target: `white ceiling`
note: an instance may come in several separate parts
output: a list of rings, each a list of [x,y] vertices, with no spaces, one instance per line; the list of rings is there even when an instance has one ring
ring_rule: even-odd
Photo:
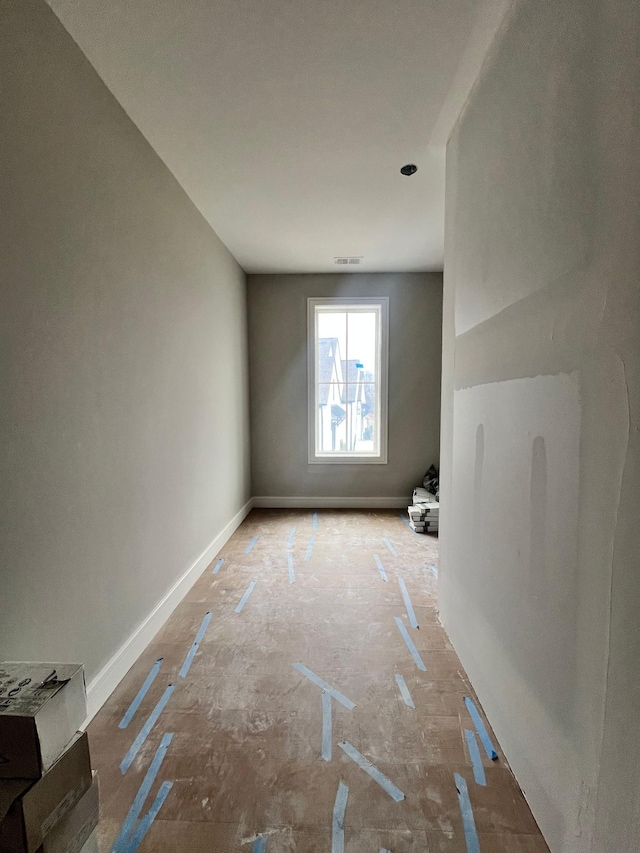
[[[419,271],[443,268],[444,144],[510,0],[134,0],[49,0],[51,6],[135,123],[242,266],[249,272],[335,272],[334,255],[363,255],[364,263],[354,271]],[[418,165],[417,175],[405,177],[398,171],[406,162]]]

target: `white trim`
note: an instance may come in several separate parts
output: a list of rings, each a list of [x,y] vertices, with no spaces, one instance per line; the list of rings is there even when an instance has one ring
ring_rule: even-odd
[[[253,498],[253,507],[258,508],[291,508],[310,509],[333,508],[350,508],[354,509],[379,508],[393,509],[407,507],[411,501],[411,497],[326,497],[290,496],[286,497],[266,496],[258,496]]]
[[[382,297],[308,297],[307,302],[307,392],[308,414],[308,464],[353,465],[372,464],[385,466],[388,462],[388,379],[389,357],[389,296]],[[376,356],[377,392],[378,397],[377,416],[377,429],[379,437],[379,450],[378,454],[352,453],[318,453],[317,448],[317,435],[316,377],[317,349],[316,308],[323,305],[329,308],[335,305],[336,309],[357,310],[361,307],[372,306],[378,310],[380,338]]]
[[[87,686],[87,697],[88,717],[83,727],[86,727],[115,689],[124,676],[148,645],[206,568],[250,512],[254,504],[251,498],[215,538],[195,561],[176,582],[151,612],[134,631],[102,669]]]

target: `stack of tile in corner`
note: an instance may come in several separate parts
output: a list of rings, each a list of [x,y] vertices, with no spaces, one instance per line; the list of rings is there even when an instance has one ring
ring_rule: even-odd
[[[408,512],[411,526],[414,531],[421,533],[438,533],[439,509],[439,504],[434,495],[429,492],[425,489],[420,487],[413,490],[412,503],[408,508]]]
[[[20,662],[1,662],[0,667],[0,852],[5,853],[98,853],[97,827],[99,816],[99,792],[97,775],[92,773],[87,735],[78,730],[87,717],[84,671],[82,665]]]

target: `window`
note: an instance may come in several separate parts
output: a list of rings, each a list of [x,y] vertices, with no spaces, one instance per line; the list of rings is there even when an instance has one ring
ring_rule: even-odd
[[[385,464],[387,460],[387,376],[388,354],[388,298],[308,299],[309,441],[309,463],[362,463]]]

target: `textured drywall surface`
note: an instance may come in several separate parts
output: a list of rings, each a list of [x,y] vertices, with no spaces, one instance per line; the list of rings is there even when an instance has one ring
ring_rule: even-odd
[[[640,401],[640,291],[638,121],[640,6],[623,0],[553,0],[547,3],[516,2],[448,145],[443,357],[440,599],[442,618],[553,853],[631,853],[640,849],[640,740],[637,736],[640,572],[638,428]]]
[[[248,367],[246,340],[246,284],[243,272],[111,95],[45,2],[0,2],[0,113],[0,164],[1,371],[0,497],[1,511],[0,658],[84,661],[90,680],[249,498]]]
[[[248,275],[251,404],[252,494],[259,496],[381,497],[410,495],[413,487],[420,483],[428,466],[439,461],[439,436],[442,297],[442,274]],[[325,465],[308,463],[307,382],[307,301],[308,297],[389,296],[389,426],[388,463],[384,465]]]

